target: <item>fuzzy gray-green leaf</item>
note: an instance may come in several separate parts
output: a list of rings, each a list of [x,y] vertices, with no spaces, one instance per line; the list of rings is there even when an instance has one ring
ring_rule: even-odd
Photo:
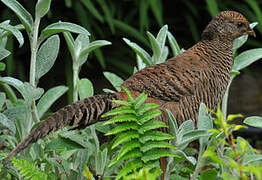
[[[262,117],[258,116],[250,116],[252,117],[247,117],[244,121],[244,123],[250,126],[255,127],[262,128]]]
[[[236,57],[235,56],[234,63],[232,69],[233,70],[238,71],[243,69],[251,64],[256,61],[262,58],[262,48],[255,48],[257,49],[253,49],[245,51],[240,54]]]
[[[11,54],[10,51],[6,50],[7,49],[0,48],[0,60],[4,59],[5,58]]]
[[[122,78],[115,74],[110,72],[105,72],[103,73],[106,78],[114,87],[117,91],[120,91],[121,89],[120,87],[124,81]]]
[[[86,98],[92,96],[93,96],[94,92],[93,86],[91,81],[85,78],[83,78],[77,81],[77,90],[79,94],[81,100],[82,99]]]
[[[32,30],[33,23],[33,19],[29,12],[27,11],[26,10],[20,3],[17,2],[19,1],[13,0],[0,0],[13,11],[15,12],[15,13],[18,17],[24,26],[27,32],[30,33]]]
[[[37,105],[37,107],[39,118],[41,118],[45,112],[49,109],[54,102],[68,90],[68,88],[64,86],[58,86],[50,89],[42,96]]]
[[[176,55],[180,54],[181,51],[179,46],[174,36],[169,32],[168,32],[167,36],[168,34],[168,40],[172,50],[173,54],[173,56],[178,56]]]
[[[15,123],[7,118],[4,114],[0,113],[0,124],[7,128],[11,130],[13,134],[14,133],[15,135],[16,129]]]
[[[35,68],[36,74],[36,79],[38,80],[51,69],[58,55],[60,43],[60,40],[58,35],[54,35],[47,39],[42,45],[37,53],[36,62],[36,70]]]
[[[21,47],[24,43],[24,39],[22,34],[17,28],[13,26],[8,24],[0,23],[0,29],[4,29],[3,30],[11,32],[15,37],[18,41],[19,43],[19,47]]]
[[[35,8],[36,16],[40,17],[40,18],[46,15],[48,12],[50,8],[51,0],[38,0],[38,1]]]

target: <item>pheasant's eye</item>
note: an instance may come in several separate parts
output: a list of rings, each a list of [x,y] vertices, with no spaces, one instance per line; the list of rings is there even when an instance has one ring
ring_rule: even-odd
[[[242,22],[238,22],[237,25],[238,27],[242,27],[244,24]]]

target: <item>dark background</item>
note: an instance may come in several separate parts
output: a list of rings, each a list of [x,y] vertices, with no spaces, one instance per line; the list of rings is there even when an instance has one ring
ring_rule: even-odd
[[[250,22],[261,22],[255,29],[257,36],[256,38],[250,38],[246,44],[238,52],[248,49],[262,47],[262,41],[261,37],[262,31],[262,2],[258,0],[233,0],[229,1],[225,0],[211,0],[212,5],[208,6],[208,1],[186,0],[173,1],[147,0],[113,0],[109,1],[103,0],[53,0],[50,11],[47,16],[41,20],[41,29],[50,24],[60,20],[78,24],[86,28],[91,34],[91,40],[103,39],[112,42],[112,45],[101,48],[103,61],[99,60],[95,52],[89,55],[88,63],[84,64],[80,73],[81,78],[85,77],[89,79],[93,82],[95,90],[95,94],[102,93],[102,88],[112,88],[103,75],[104,71],[113,72],[125,79],[131,75],[136,62],[134,53],[125,43],[121,38],[125,37],[138,44],[150,53],[150,48],[149,43],[146,38],[146,30],[155,35],[163,25],[167,24],[170,32],[174,35],[180,46],[185,49],[189,48],[199,40],[202,31],[211,18],[219,11],[226,10],[235,10],[240,12],[246,16]],[[232,84],[229,101],[229,113],[241,113],[245,115],[262,115],[262,97],[261,62],[258,61],[243,71],[241,73]],[[53,67],[44,77],[40,79],[39,86],[47,90],[52,87],[59,85],[65,85],[71,87],[72,81],[71,58],[62,35],[60,35],[61,43],[59,55]],[[1,72],[1,76],[11,76],[19,79],[23,81],[28,81],[29,77],[30,52],[29,43],[25,32],[23,32],[26,41],[23,47],[19,48],[16,40],[10,38],[7,47],[13,53],[9,58],[5,60],[7,67],[5,72]],[[12,26],[20,23],[13,12],[0,3],[0,18],[1,22],[10,18]],[[56,110],[72,101],[71,93],[72,87],[67,94],[52,106],[52,111]],[[35,1],[29,0],[18,0],[31,14],[34,14]],[[139,37],[131,32],[120,26],[119,23],[127,25],[135,29],[140,35]],[[101,16],[97,18],[90,9],[90,2]],[[108,16],[112,18],[111,26],[107,20]],[[150,5],[145,9],[142,8],[148,1]],[[253,7],[255,2],[258,8]],[[140,39],[141,35],[144,39]]]

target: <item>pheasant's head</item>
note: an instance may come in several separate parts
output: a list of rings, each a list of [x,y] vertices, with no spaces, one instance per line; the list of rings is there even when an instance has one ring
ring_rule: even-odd
[[[238,37],[242,36],[243,35],[250,35],[255,36],[254,32],[250,27],[248,20],[241,14],[237,12],[233,11],[222,11],[209,23],[205,29],[202,34],[202,39],[208,39],[210,40],[215,38],[219,38],[223,40],[228,40],[232,41]]]

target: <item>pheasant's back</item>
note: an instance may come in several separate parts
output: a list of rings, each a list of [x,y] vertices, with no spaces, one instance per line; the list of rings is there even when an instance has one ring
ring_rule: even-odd
[[[125,81],[123,85],[131,90],[139,93],[143,92],[147,93],[150,98],[156,99],[161,101],[164,108],[162,109],[167,109],[166,104],[180,122],[190,119],[197,121],[199,106],[201,102],[205,103],[208,108],[214,109],[217,104],[221,103],[224,94],[229,80],[232,63],[232,43],[224,44],[217,39],[212,41],[202,41],[197,44],[180,55],[168,60],[164,63],[148,67],[133,75],[132,77]]]

